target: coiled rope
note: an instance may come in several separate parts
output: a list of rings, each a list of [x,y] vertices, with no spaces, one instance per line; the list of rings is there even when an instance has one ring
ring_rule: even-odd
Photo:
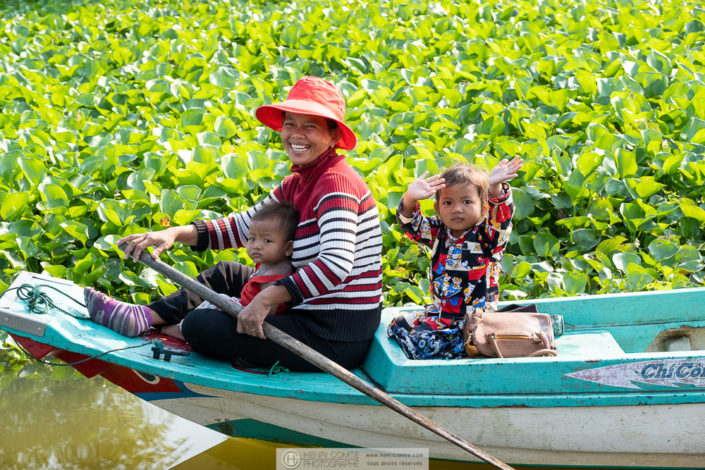
[[[58,306],[47,293],[42,292],[41,288],[49,288],[59,293],[68,298],[85,309],[86,305],[63,291],[53,286],[45,284],[31,285],[33,284],[22,284],[17,287],[9,289],[6,291],[16,290],[18,299],[27,303],[27,308],[31,313],[38,314],[47,314],[51,309],[55,309],[69,316],[82,320],[90,320],[89,315],[83,315],[68,311]],[[15,341],[18,348],[26,355],[30,358],[38,362],[52,366],[74,366],[106,355],[114,352],[145,347],[159,342],[161,346],[161,341],[157,340],[152,340],[137,345],[133,345],[109,350],[98,354],[92,355],[78,361],[67,363],[50,361],[35,357],[32,353]]]
[[[28,303],[28,309],[31,313],[38,314],[47,314],[51,308],[58,310],[65,314],[78,319],[89,319],[89,315],[81,315],[66,310],[58,306],[46,293],[41,290],[42,287],[49,288],[63,295],[82,307],[86,308],[86,305],[59,289],[50,285],[42,284],[36,285],[26,284],[22,284],[15,288],[7,289],[17,291],[17,298]]]

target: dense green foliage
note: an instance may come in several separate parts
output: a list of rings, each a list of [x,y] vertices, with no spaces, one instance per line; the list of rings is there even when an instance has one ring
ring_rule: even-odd
[[[527,163],[513,184],[517,209],[514,231],[503,263],[502,298],[555,296],[702,285],[703,259],[705,112],[705,12],[698,1],[548,0],[413,2],[380,1],[361,6],[355,1],[310,0],[283,2],[245,1],[5,0],[0,11],[0,292],[19,270],[43,271],[138,302],[146,302],[158,287],[166,294],[175,288],[150,270],[122,260],[113,242],[122,235],[236,212],[263,197],[289,170],[276,134],[258,124],[252,113],[257,106],[284,98],[289,87],[303,75],[321,75],[337,83],[348,99],[348,121],[361,140],[347,158],[365,178],[377,199],[384,227],[385,303],[421,302],[428,291],[428,254],[401,238],[393,212],[407,184],[425,169],[435,171],[460,158],[490,168],[500,159],[520,155]],[[247,259],[244,251],[200,254],[180,245],[163,258],[190,276],[220,259]]]

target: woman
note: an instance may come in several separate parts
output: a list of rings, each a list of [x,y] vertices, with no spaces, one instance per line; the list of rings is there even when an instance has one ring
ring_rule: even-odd
[[[341,93],[333,84],[316,77],[305,77],[295,84],[285,101],[257,108],[256,116],[263,124],[281,133],[283,146],[292,164],[290,175],[264,199],[244,213],[213,221],[199,221],[190,225],[125,237],[117,243],[129,243],[124,256],[138,259],[145,247],[154,246],[152,255],[155,259],[177,241],[192,245],[198,250],[239,247],[245,245],[252,215],[265,205],[278,201],[290,202],[300,214],[300,220],[295,236],[292,259],[296,272],[261,291],[240,313],[237,320],[218,310],[192,310],[202,302],[202,298],[182,289],[145,307],[128,304],[111,299],[89,288],[84,291],[91,319],[124,334],[136,336],[151,326],[165,325],[162,332],[185,339],[195,351],[217,358],[244,361],[254,366],[269,367],[277,362],[290,370],[315,371],[316,367],[284,348],[265,338],[261,325],[266,321],[345,367],[352,368],[362,363],[380,319],[381,285],[381,234],[375,200],[363,180],[335,149],[354,149],[357,137],[344,122],[345,103]],[[237,297],[253,269],[238,263],[223,262],[201,273],[197,279],[217,292]],[[268,315],[273,306],[288,302],[291,308],[283,315]]]

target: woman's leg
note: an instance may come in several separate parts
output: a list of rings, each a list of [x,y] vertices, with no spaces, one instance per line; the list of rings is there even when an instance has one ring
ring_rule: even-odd
[[[229,361],[241,360],[255,367],[271,368],[276,363],[292,371],[311,372],[320,371],[317,367],[285,348],[269,340],[264,340],[236,332],[236,320],[225,313],[217,310],[197,310],[184,319],[181,325],[181,331],[193,350],[208,356]],[[345,368],[353,368],[360,365],[367,353],[371,340],[356,342],[341,342],[325,340],[310,333],[305,326],[306,318],[300,315],[285,313],[287,314],[268,316],[267,322],[314,349]]]
[[[123,335],[132,337],[137,336],[153,325],[176,324],[203,301],[200,297],[182,288],[170,295],[145,306],[118,301],[88,287],[83,290],[88,312],[92,321],[112,329]],[[233,262],[222,262],[203,271],[196,279],[203,284],[219,293],[225,293],[231,296],[239,296],[243,286],[253,272],[252,268]]]
[[[214,266],[203,271],[196,277],[197,281],[216,292],[239,297],[243,287],[255,269],[238,263],[237,262],[220,262]],[[159,317],[163,319],[166,324],[178,323],[190,312],[200,305],[204,299],[186,289],[180,289],[172,294],[149,304],[148,307],[157,313]]]

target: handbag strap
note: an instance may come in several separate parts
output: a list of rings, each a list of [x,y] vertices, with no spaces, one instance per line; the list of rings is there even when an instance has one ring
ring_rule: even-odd
[[[504,357],[501,352],[496,339],[496,335],[492,334],[491,333],[488,337],[490,343],[494,348],[496,354],[498,358],[502,358]]]

